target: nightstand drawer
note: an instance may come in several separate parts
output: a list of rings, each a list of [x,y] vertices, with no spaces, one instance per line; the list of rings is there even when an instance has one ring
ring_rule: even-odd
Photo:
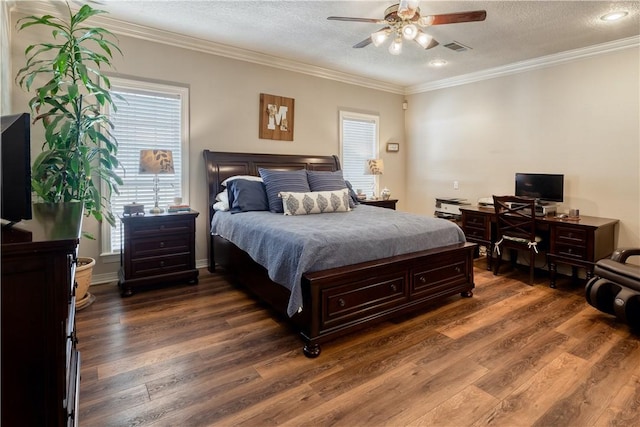
[[[193,219],[186,217],[181,219],[171,218],[163,218],[158,220],[154,217],[149,221],[141,221],[135,224],[135,227],[131,228],[129,236],[131,238],[153,236],[171,234],[185,234],[193,232]]]
[[[176,254],[158,257],[148,258],[143,259],[131,260],[131,267],[130,278],[155,276],[177,271],[181,271],[190,268],[190,253],[186,252],[184,253]]]
[[[141,239],[133,239],[130,246],[131,252],[130,256],[132,260],[147,257],[165,254],[172,254],[180,252],[188,252],[190,249],[190,244],[191,242],[190,235],[175,235],[171,235],[159,236],[158,237]]]
[[[555,242],[558,244],[563,244],[575,246],[586,246],[587,238],[587,232],[586,230],[573,227],[566,227],[558,226],[556,230]]]

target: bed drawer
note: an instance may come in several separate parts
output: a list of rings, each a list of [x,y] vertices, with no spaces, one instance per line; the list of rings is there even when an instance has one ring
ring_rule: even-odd
[[[411,299],[413,300],[448,292],[451,287],[468,282],[469,266],[463,252],[458,254],[446,257],[439,257],[423,267],[418,267],[411,270]]]
[[[343,324],[348,321],[364,318],[373,313],[379,313],[386,308],[391,308],[403,304],[409,300],[409,295],[407,278],[404,272],[397,273],[370,278],[357,282],[325,289],[322,293],[323,308],[322,317],[322,329],[330,328],[334,325]]]

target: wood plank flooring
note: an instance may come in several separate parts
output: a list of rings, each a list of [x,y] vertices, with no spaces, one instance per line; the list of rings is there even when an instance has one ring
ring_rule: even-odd
[[[527,271],[506,271],[497,277],[486,271],[484,261],[477,261],[475,271],[476,288],[472,299],[453,297],[434,305],[429,312],[381,324],[323,345],[321,357],[309,360],[301,353],[302,342],[283,320],[274,317],[270,311],[230,284],[224,276],[202,270],[198,286],[181,285],[140,293],[122,300],[115,285],[93,286],[90,290],[97,298],[93,305],[77,313],[78,346],[81,353],[80,426],[420,426],[640,426],[640,339],[625,326],[587,304],[583,295],[584,283],[561,277],[557,289],[549,289],[546,277],[537,278],[534,286],[527,286]]]

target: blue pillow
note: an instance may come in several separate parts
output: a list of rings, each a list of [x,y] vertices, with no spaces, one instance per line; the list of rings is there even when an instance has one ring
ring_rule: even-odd
[[[349,189],[349,193],[355,208],[355,205],[359,204],[359,199],[358,201],[357,195],[351,184],[348,180],[345,180],[345,183],[348,189]]]
[[[312,192],[325,191],[335,191],[344,189],[349,187],[344,179],[342,170],[332,171],[319,171],[307,170],[307,176],[310,188]],[[349,206],[352,210],[355,206],[355,202],[350,199]]]
[[[302,169],[301,170],[287,171],[259,168],[260,175],[263,179],[265,187],[270,211],[280,213],[284,213],[282,200],[279,195],[280,192],[310,192],[306,170]]]
[[[269,206],[265,189],[264,184],[258,181],[251,181],[243,179],[236,179],[227,183],[227,190],[229,201],[230,212],[235,213],[253,211],[265,211],[269,210]]]

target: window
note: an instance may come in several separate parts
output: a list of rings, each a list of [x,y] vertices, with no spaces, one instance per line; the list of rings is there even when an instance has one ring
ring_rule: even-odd
[[[343,174],[346,180],[350,181],[354,189],[360,189],[370,197],[378,192],[378,180],[376,175],[365,175],[365,169],[366,159],[378,158],[378,139],[379,117],[374,115],[363,114],[340,111],[340,129],[341,159]]]
[[[182,204],[188,204],[188,159],[189,155],[188,146],[188,113],[189,99],[188,88],[111,77],[112,92],[125,99],[115,99],[117,111],[109,111],[114,127],[113,133],[119,144],[117,157],[121,164],[117,172],[123,180],[123,185],[119,188],[120,194],[111,194],[111,206],[114,214],[122,212],[124,205],[136,202],[144,205],[146,211],[153,207],[155,201],[154,182],[154,175],[139,174],[140,149],[166,149],[172,151],[175,174],[159,174],[159,206],[164,207],[173,204],[175,197],[182,197]],[[121,225],[119,221],[114,229],[104,220],[103,227],[102,252],[108,254],[120,251]]]

